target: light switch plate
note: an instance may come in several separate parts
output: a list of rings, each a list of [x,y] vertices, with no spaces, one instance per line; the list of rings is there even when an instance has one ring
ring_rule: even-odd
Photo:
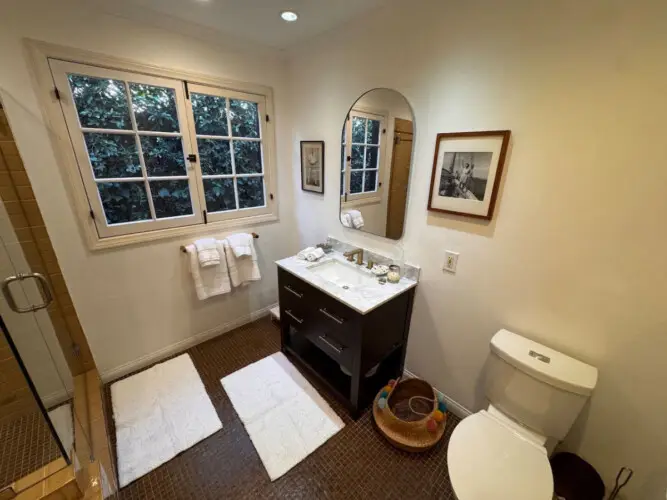
[[[459,255],[459,253],[450,251],[446,251],[445,256],[445,261],[443,266],[443,270],[455,274],[456,272]]]

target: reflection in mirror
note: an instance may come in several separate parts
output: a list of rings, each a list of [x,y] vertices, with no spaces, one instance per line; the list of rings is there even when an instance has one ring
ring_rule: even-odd
[[[341,142],[340,221],[344,226],[393,239],[400,239],[403,233],[413,144],[413,115],[409,103],[399,92],[389,89],[374,89],[361,96],[352,106],[343,125]]]

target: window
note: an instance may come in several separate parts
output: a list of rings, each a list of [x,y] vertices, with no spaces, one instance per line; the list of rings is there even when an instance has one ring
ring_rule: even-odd
[[[265,206],[266,197],[264,179],[263,143],[261,133],[261,117],[265,115],[262,103],[254,100],[248,95],[200,86],[190,85],[191,102],[197,149],[199,154],[206,210],[212,220],[237,216],[237,212]]]
[[[272,194],[268,192],[269,171],[266,136],[267,97],[179,80],[50,59],[49,63],[60,97],[60,103],[99,239],[233,219],[250,220],[254,217],[271,213]]]
[[[381,185],[380,180],[380,160],[382,149],[381,139],[385,131],[385,120],[383,116],[352,110],[349,115],[343,130],[342,149],[342,160],[341,181],[341,196],[345,196],[347,200],[372,197],[378,197]]]

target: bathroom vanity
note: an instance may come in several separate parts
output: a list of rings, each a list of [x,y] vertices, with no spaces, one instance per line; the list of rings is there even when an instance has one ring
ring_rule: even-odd
[[[335,252],[313,263],[292,257],[278,261],[281,337],[281,350],[299,366],[319,379],[356,419],[377,393],[390,379],[399,377],[403,370],[415,289],[417,281],[403,277],[399,283],[380,284],[378,279],[365,267],[347,261],[340,253]]]

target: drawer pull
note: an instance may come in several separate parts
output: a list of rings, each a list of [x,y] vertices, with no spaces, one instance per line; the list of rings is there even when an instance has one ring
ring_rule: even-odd
[[[319,339],[326,344],[337,353],[341,355],[343,348],[338,347],[330,342],[326,337],[321,335],[320,337],[319,335]]]
[[[303,298],[303,294],[296,291],[289,286],[285,285],[284,284],[284,288],[291,293],[299,298]]]
[[[303,322],[303,320],[297,317],[289,310],[285,310],[285,313],[300,324],[304,323]]]
[[[339,324],[343,324],[344,323],[344,319],[342,319],[333,314],[328,312],[325,308],[319,308],[320,312],[322,313]]]

